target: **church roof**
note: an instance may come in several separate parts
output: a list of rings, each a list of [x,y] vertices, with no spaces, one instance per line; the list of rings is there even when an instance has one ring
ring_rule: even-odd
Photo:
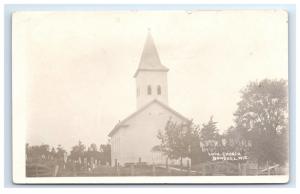
[[[150,31],[148,31],[148,35],[144,46],[140,61],[138,68],[133,76],[136,77],[139,71],[168,71],[169,69],[161,64],[160,58],[159,57],[158,52],[155,45]]]
[[[177,116],[184,120],[189,121],[189,119],[188,119],[168,106],[161,102],[156,99],[154,99],[143,107],[138,110],[127,117],[122,121],[117,124],[108,135],[110,137],[111,137],[120,129],[129,126],[125,122],[137,115],[141,112],[146,109],[151,105],[155,103],[156,103]]]

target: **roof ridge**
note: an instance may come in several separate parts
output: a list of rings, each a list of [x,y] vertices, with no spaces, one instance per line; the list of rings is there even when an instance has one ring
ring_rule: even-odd
[[[128,121],[128,120],[144,110],[153,103],[157,103],[171,112],[185,120],[189,121],[189,119],[188,119],[176,111],[172,109],[172,108],[160,101],[156,99],[155,99],[151,101],[144,106],[139,109],[131,114],[121,121],[115,125],[115,126],[112,130],[108,135],[110,138],[115,132],[119,131],[117,130],[123,126],[124,127],[125,127],[124,122]]]

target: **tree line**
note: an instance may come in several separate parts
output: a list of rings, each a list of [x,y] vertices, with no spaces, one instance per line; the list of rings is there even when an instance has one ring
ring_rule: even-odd
[[[263,166],[270,163],[282,165],[287,164],[288,158],[288,101],[287,82],[284,80],[275,80],[263,79],[265,80],[251,82],[241,90],[241,98],[237,105],[239,106],[233,115],[234,121],[232,125],[222,135],[217,127],[217,122],[211,117],[209,121],[200,126],[191,121],[184,123],[177,123],[170,118],[164,129],[158,132],[157,137],[161,143],[154,147],[152,151],[157,151],[163,153],[169,159],[178,159],[182,162],[182,158],[190,158],[192,163],[196,164],[211,161],[211,153],[215,153],[230,152],[242,156],[246,156],[248,160],[254,161],[259,165]]]
[[[31,162],[32,163],[37,162],[41,162],[54,161],[57,163],[75,163],[84,165],[85,163],[87,164],[110,165],[111,161],[111,148],[110,144],[102,144],[98,146],[94,143],[90,144],[90,146],[85,146],[80,140],[77,145],[74,145],[69,153],[59,144],[56,148],[54,147],[50,148],[50,146],[46,144],[36,145],[31,145],[27,143],[26,146],[26,158],[27,162]]]

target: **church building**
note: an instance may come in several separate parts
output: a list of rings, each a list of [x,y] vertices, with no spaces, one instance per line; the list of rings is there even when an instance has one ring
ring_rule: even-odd
[[[117,124],[108,135],[111,139],[111,160],[113,166],[117,162],[121,165],[128,163],[146,162],[148,164],[164,164],[166,157],[159,153],[153,151],[153,147],[161,144],[157,137],[159,130],[163,131],[169,119],[178,123],[185,123],[189,120],[168,106],[168,89],[167,74],[169,69],[161,63],[159,56],[152,37],[150,31],[149,31],[142,53],[139,65],[134,75],[136,82],[136,102],[137,110],[126,118]]]

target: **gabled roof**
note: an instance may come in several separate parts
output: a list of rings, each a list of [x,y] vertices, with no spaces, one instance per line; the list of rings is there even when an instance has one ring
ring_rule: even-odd
[[[152,37],[150,31],[148,31],[148,34],[144,47],[141,57],[140,61],[139,66],[134,75],[134,77],[136,77],[139,71],[168,71],[169,69],[162,65],[156,48]]]
[[[177,116],[184,120],[189,121],[189,119],[188,119],[177,112],[168,106],[161,102],[156,99],[154,99],[143,107],[138,110],[127,117],[122,121],[117,124],[108,135],[110,137],[112,137],[119,129],[124,128],[129,126],[125,124],[126,122],[127,121],[137,115],[141,112],[146,109],[151,105],[155,103],[156,103]]]

